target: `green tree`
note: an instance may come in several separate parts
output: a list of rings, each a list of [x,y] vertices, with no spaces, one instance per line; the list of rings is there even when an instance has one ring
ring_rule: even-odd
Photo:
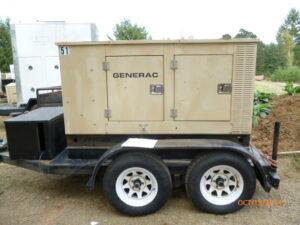
[[[232,38],[230,34],[227,33],[222,35],[222,39],[231,39]]]
[[[10,21],[8,17],[4,22],[0,17],[0,71],[5,72],[9,72],[9,65],[13,63],[12,50],[11,42],[10,29]]]
[[[235,36],[235,38],[258,38],[256,37],[258,36],[253,33],[244,29],[240,29],[239,31]]]
[[[277,44],[272,43],[270,44],[265,44],[262,42],[258,43],[257,56],[256,74],[262,74],[268,76],[269,76],[273,73],[279,68],[281,68],[285,67],[287,63],[286,60],[285,52],[283,48]]]
[[[300,46],[300,18],[299,11],[298,11],[294,8],[289,11],[289,12],[284,22],[280,27],[277,34],[277,38],[278,44],[282,46],[285,50],[288,64],[288,66],[292,66],[294,64],[300,64],[300,56],[299,52]]]
[[[257,55],[256,70],[256,74],[259,75],[265,74],[266,70],[265,62],[266,60],[266,50],[267,46],[262,42],[259,42],[257,49]]]
[[[294,65],[300,66],[300,43],[298,43],[295,45],[294,52],[294,61],[293,59]]]
[[[136,24],[133,25],[128,19],[124,19],[120,24],[116,24],[114,28],[114,32],[113,33],[117,41],[118,40],[136,40],[151,39],[151,36],[148,35],[148,33],[144,27],[139,26]]]
[[[299,43],[300,41],[300,16],[299,11],[298,11],[294,8],[292,8],[289,12],[286,19],[285,20],[284,24],[281,26],[284,26],[289,32],[292,38],[295,43]]]
[[[291,34],[288,29],[284,26],[281,26],[279,29],[277,36],[277,40],[280,46],[283,47],[286,53],[287,60],[288,64],[288,66],[292,66],[293,64],[294,56],[294,52],[295,44],[293,40],[293,38]]]
[[[273,73],[279,68],[281,68],[286,67],[287,63],[287,60],[285,56],[284,50],[281,46],[277,44],[272,43],[268,45],[266,45],[265,59],[264,63],[265,69],[265,73],[269,74]]]

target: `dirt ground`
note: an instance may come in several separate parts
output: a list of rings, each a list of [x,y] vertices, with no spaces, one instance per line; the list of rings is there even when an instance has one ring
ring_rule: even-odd
[[[272,190],[271,193],[266,193],[258,183],[257,188],[253,200],[274,200],[274,206],[248,206],[235,213],[226,215],[218,215],[208,214],[197,210],[188,199],[186,195],[183,187],[174,190],[172,196],[164,208],[154,214],[141,217],[131,217],[121,214],[108,204],[101,190],[101,183],[98,183],[96,190],[90,193],[86,192],[85,187],[88,177],[84,176],[74,176],[62,179],[57,179],[57,177],[48,177],[42,174],[24,169],[4,164],[0,164],[0,225],[13,225],[17,224],[30,225],[42,224],[43,225],[95,225],[99,224],[104,225],[112,225],[116,224],[127,225],[157,224],[162,225],[206,224],[208,225],[233,224],[254,225],[252,224],[273,225],[281,224],[288,225],[300,224],[300,175],[293,164],[291,157],[279,158],[279,173],[282,180],[279,190]],[[0,137],[5,138],[4,126],[2,121],[9,117],[0,117]],[[283,206],[278,205],[279,200],[282,200]]]
[[[277,120],[281,121],[280,138],[279,147],[279,151],[285,152],[288,151],[295,151],[300,150],[300,94],[297,94],[293,96],[285,95],[279,96],[274,99],[270,102],[272,104],[271,113],[268,117],[260,121],[259,126],[253,128],[252,135],[252,141],[255,146],[260,149],[267,154],[271,155],[272,149],[273,133],[274,127],[274,122]]]

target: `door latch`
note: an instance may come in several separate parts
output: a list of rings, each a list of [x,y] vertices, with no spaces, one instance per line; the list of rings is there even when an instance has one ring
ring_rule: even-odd
[[[218,94],[230,94],[232,91],[232,84],[230,83],[220,83],[222,84],[218,84]]]
[[[151,84],[150,87],[150,94],[153,95],[162,95],[164,92],[164,86],[162,84],[158,84],[154,85],[156,84]]]

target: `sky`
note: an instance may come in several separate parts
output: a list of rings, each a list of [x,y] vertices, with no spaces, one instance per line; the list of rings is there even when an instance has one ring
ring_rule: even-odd
[[[167,0],[98,0],[32,0],[0,0],[0,18],[10,17],[12,23],[32,23],[38,21],[64,21],[72,23],[77,22],[87,22],[96,23],[98,30],[100,40],[108,40],[107,35],[113,37],[113,26],[126,18],[139,25],[144,26],[153,39],[178,39],[183,38],[187,39],[191,38],[196,39],[216,39],[221,38],[223,34],[228,33],[233,36],[242,28],[250,31],[254,33],[265,43],[276,42],[276,34],[280,25],[282,24],[290,9],[293,8],[300,10],[300,0],[252,0],[248,1],[238,0],[183,0],[179,1],[175,0],[171,1]]]

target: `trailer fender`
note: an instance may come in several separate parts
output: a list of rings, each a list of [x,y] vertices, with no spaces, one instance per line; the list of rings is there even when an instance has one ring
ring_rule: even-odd
[[[108,159],[122,152],[133,151],[131,150],[137,151],[146,150],[143,148],[139,148],[141,149],[135,148],[126,148],[122,147],[123,142],[122,144],[118,144],[109,149],[104,152],[102,156],[98,159],[97,164],[96,164],[89,180],[86,186],[87,191],[91,191],[93,190],[95,185],[96,177],[99,171],[102,166],[102,163],[106,161]]]
[[[214,151],[225,151],[234,152],[243,156],[248,159],[249,163],[255,168],[257,173],[257,177],[262,185],[265,191],[269,192],[271,188],[268,179],[270,172],[268,168],[272,168],[271,167],[270,163],[259,154],[255,149],[251,147],[247,148],[237,143],[225,140],[213,139],[165,139],[161,140],[158,140],[153,148],[147,148],[147,151],[156,151],[166,149],[184,149],[185,151],[198,149],[200,154],[201,152]],[[96,177],[103,163],[108,159],[122,152],[133,151],[144,151],[146,148],[138,147],[134,147],[130,148],[126,147],[122,147],[123,143],[120,143],[105,151],[102,156],[98,159],[97,163],[94,168],[90,178],[86,186],[88,191],[92,191],[95,185]]]
[[[241,155],[246,158],[249,162],[255,169],[257,177],[265,191],[268,192],[270,191],[272,187],[278,188],[279,184],[279,177],[274,172],[270,162],[263,157],[257,150],[250,145],[249,147],[245,147],[237,143],[228,140],[214,139],[167,139],[163,140],[159,140],[155,146],[155,149],[176,149],[193,150],[198,149],[200,154],[202,150],[202,152],[220,151],[227,151],[236,153]]]
[[[245,147],[235,142],[230,141],[226,140],[214,139],[177,139],[173,140],[163,140],[159,141],[156,147],[160,146],[160,148],[168,148],[172,149],[177,148],[188,150],[195,149],[205,151],[205,152],[210,151],[227,151],[236,153],[241,155],[246,158],[249,162],[255,169],[256,174],[257,178],[260,182],[265,191],[268,192],[271,190],[271,187],[278,188],[280,180],[278,176],[274,171],[274,169],[269,161],[264,158],[253,146]]]

